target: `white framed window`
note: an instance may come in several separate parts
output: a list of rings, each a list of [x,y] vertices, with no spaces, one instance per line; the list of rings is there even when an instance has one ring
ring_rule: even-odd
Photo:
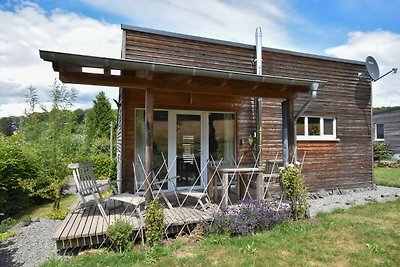
[[[297,139],[300,140],[337,140],[336,131],[336,118],[322,117],[300,117],[297,121],[296,125]]]
[[[375,141],[384,141],[384,124],[382,124],[376,123],[374,128],[375,134]]]

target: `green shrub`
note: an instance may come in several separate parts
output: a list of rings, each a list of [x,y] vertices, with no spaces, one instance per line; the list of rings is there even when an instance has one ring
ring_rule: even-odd
[[[66,209],[53,209],[53,210],[48,216],[49,219],[60,220],[64,220],[68,214],[69,211]]]
[[[10,217],[9,217],[5,219],[1,222],[0,227],[0,234],[4,233],[11,228],[18,222]]]
[[[389,144],[385,142],[377,142],[377,141],[373,143],[373,149],[374,161],[379,161],[388,159],[394,154],[388,149],[389,145]]]
[[[146,208],[146,219],[145,217],[146,225],[146,242],[152,247],[159,245],[160,245],[163,237],[164,229],[163,222],[164,218],[163,207],[157,198],[153,200],[152,200]]]
[[[280,178],[282,186],[284,196],[292,203],[292,214],[294,219],[301,219],[305,218],[308,209],[307,196],[307,189],[304,182],[304,179],[299,168],[291,164],[283,169],[280,174]]]
[[[131,224],[127,222],[122,220],[119,220],[109,226],[106,232],[106,236],[108,237],[111,242],[113,248],[117,251],[122,252],[129,249],[129,245],[133,243],[131,243],[131,239],[133,232],[134,232]]]
[[[106,179],[109,177],[110,171],[110,167],[112,163],[113,160],[106,154],[97,154],[89,156],[89,160],[94,162],[93,169],[93,171],[97,179]]]
[[[114,159],[110,161],[109,172],[109,181],[112,182],[117,180],[117,161]]]
[[[21,221],[24,226],[26,226],[30,225],[32,221],[30,216],[29,215],[25,215],[21,218],[20,222]]]
[[[24,183],[28,180],[35,179],[38,174],[38,169],[32,156],[21,148],[25,145],[18,138],[17,136],[13,136],[9,137],[0,137],[0,207],[2,207],[2,211],[6,216],[17,213],[30,205],[31,199],[29,195],[30,192],[24,188]]]
[[[9,231],[3,232],[5,233],[0,233],[0,243],[7,241],[8,239],[12,237],[20,235],[17,232],[8,230]]]

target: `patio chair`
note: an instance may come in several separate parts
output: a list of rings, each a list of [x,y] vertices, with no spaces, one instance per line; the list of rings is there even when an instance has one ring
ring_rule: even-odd
[[[102,205],[107,201],[112,200],[131,205],[134,207],[134,212],[136,212],[140,219],[143,219],[140,209],[140,205],[144,203],[145,201],[144,197],[127,193],[112,195],[108,197],[104,197],[102,193],[103,192],[102,187],[108,186],[109,187],[113,187],[113,185],[109,183],[101,185],[97,184],[94,173],[92,168],[94,163],[90,162],[87,162],[85,163],[72,163],[67,166],[72,170],[72,171],[78,194],[80,198],[81,202],[75,207],[73,211],[86,207],[96,205],[100,211],[103,217],[107,224],[109,223],[107,219],[108,217],[106,211]]]
[[[177,176],[168,178],[164,181],[162,180],[153,182],[153,184],[156,188],[166,203],[169,208],[172,209],[173,207],[171,203],[166,196],[163,191],[161,187],[166,182],[171,181],[173,186],[174,191],[177,195],[181,195],[186,197],[184,198],[191,197],[197,199],[197,205],[198,203],[205,212],[210,205],[211,207],[211,203],[208,198],[206,192],[203,192],[186,189],[180,189],[176,187],[175,182],[179,177],[180,176]],[[180,207],[184,204],[180,202],[178,198],[177,199],[179,205]],[[205,202],[202,201],[204,200]]]
[[[276,160],[267,160],[266,163],[265,168],[261,171],[259,176],[258,176],[260,180],[258,181],[260,190],[258,194],[258,198],[264,199],[268,194],[271,199],[273,194],[278,194],[282,195],[280,183],[280,179],[279,168],[283,166],[283,162],[275,159]]]

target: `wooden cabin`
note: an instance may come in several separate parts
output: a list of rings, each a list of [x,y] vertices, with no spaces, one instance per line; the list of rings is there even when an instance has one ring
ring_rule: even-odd
[[[231,164],[240,160],[241,164],[251,164],[279,158],[285,165],[296,159],[303,161],[303,171],[309,191],[369,187],[373,185],[372,177],[371,80],[367,78],[365,64],[361,62],[262,47],[259,51],[262,57],[257,60],[256,46],[123,25],[122,60],[46,51],[40,51],[41,59],[52,62],[62,82],[118,87],[120,93],[119,124],[118,177],[122,182],[122,191],[134,192],[144,177],[144,173],[151,173],[167,161],[169,175],[176,178],[177,187],[196,186],[200,188],[207,184],[207,172],[198,172],[211,160],[223,160],[223,164]],[[144,166],[142,175],[137,171],[134,175],[134,166]],[[256,74],[257,62],[262,63],[262,73]],[[87,67],[100,69],[100,72],[87,72]],[[200,175],[201,179],[193,181],[195,175]],[[172,185],[168,184],[164,189],[171,190]]]
[[[400,154],[400,107],[390,109],[381,111],[373,114],[373,124],[374,140],[377,141],[387,142],[389,145],[389,149],[396,154]]]

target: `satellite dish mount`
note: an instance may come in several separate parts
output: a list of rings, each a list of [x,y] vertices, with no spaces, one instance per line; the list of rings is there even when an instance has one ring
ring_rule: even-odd
[[[368,73],[370,77],[374,82],[382,78],[391,73],[393,73],[393,74],[397,73],[397,68],[393,68],[388,72],[381,76],[380,77],[379,67],[376,61],[372,56],[368,56],[365,61],[365,65]]]

